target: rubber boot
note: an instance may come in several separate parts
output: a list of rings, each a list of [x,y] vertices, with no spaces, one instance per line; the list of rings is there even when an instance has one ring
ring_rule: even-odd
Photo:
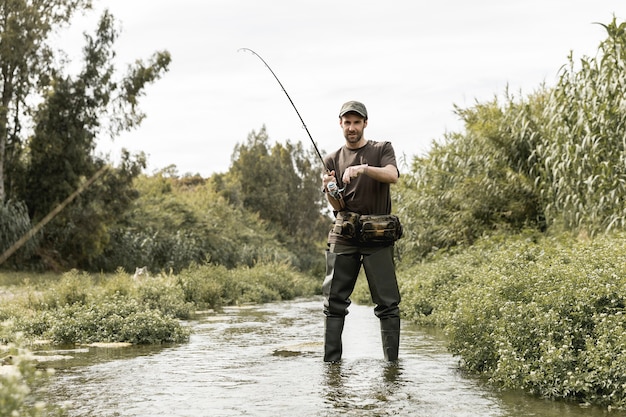
[[[337,362],[341,359],[342,353],[342,335],[345,319],[344,317],[326,317],[325,320],[324,354],[324,362]]]
[[[380,320],[382,343],[385,361],[396,361],[398,358],[400,334],[400,318],[392,317],[393,318],[382,319]]]

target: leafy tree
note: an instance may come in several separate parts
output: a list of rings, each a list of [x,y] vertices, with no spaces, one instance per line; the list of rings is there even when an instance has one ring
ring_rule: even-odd
[[[120,266],[131,272],[137,266],[147,266],[152,271],[164,270],[177,272],[194,264],[210,263],[230,268],[241,266],[251,266],[265,261],[285,262],[296,265],[294,254],[277,240],[276,233],[266,221],[240,207],[234,207],[216,191],[214,181],[196,176],[178,177],[172,166],[152,176],[142,175],[135,179],[135,186],[140,194],[139,198],[132,202],[131,209],[126,212],[124,219],[112,228],[112,240],[96,264],[99,269],[112,270]]]
[[[326,205],[320,190],[320,178],[322,167],[312,150],[306,152],[300,143],[294,144],[288,141],[284,144],[277,143],[271,146],[264,126],[259,133],[251,132],[246,143],[237,145],[233,154],[232,164],[228,173],[230,185],[236,184],[236,191],[231,188],[230,193],[231,201],[238,201],[248,210],[259,213],[261,217],[279,226],[282,233],[297,242],[304,244],[320,238],[324,231],[320,223],[324,221],[321,212]]]
[[[238,144],[233,152],[231,168],[226,174],[215,176],[213,180],[217,190],[233,204],[255,213],[275,227],[279,240],[297,254],[299,263],[298,267],[304,270],[316,270],[320,268],[321,248],[328,230],[330,221],[322,213],[326,205],[320,189],[320,177],[323,169],[313,150],[305,151],[301,144],[288,141],[284,144],[276,143],[271,145],[265,127],[258,133],[252,132],[245,143]]]
[[[21,152],[21,137],[22,119],[28,107],[28,97],[44,84],[53,56],[52,50],[46,42],[51,32],[66,24],[77,11],[88,9],[91,5],[90,0],[11,0],[0,3],[0,203],[7,198],[6,184],[11,182],[8,178],[9,174],[15,174],[13,181],[17,181],[20,173],[19,162],[23,156]]]
[[[38,221],[76,189],[82,181],[93,176],[106,162],[93,155],[97,135],[102,130],[103,118],[111,114],[114,130],[127,129],[138,124],[144,116],[137,109],[137,101],[145,86],[157,79],[167,69],[170,59],[168,52],[157,53],[148,65],[138,61],[121,83],[114,80],[115,71],[112,62],[114,56],[113,45],[117,36],[112,15],[105,11],[99,23],[95,37],[85,35],[84,66],[79,75],[74,78],[53,71],[45,99],[34,114],[34,136],[28,141],[30,161],[26,175],[26,184],[23,197],[29,207],[31,218]],[[125,151],[120,169],[109,168],[107,175],[78,198],[74,204],[62,211],[44,231],[43,249],[49,261],[63,259],[67,267],[86,267],[104,251],[109,239],[109,227],[114,224],[137,194],[132,188],[133,179],[145,168],[145,158],[142,154],[132,157]],[[54,254],[46,248],[54,248]],[[117,116],[127,107],[122,116]]]

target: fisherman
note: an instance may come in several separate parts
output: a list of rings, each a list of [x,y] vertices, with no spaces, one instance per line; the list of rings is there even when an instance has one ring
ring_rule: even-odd
[[[326,252],[326,275],[323,285],[325,322],[324,362],[338,362],[342,355],[342,334],[351,296],[362,265],[367,278],[372,300],[375,304],[374,313],[379,318],[384,356],[387,361],[396,361],[398,357],[400,330],[399,304],[400,296],[395,271],[394,256],[394,241],[402,236],[402,228],[396,216],[391,215],[390,185],[398,181],[399,175],[394,150],[390,142],[367,140],[363,134],[368,122],[368,115],[365,105],[356,101],[349,101],[342,105],[339,115],[339,122],[345,138],[345,143],[341,148],[325,157],[324,162],[329,172],[323,177],[323,189],[335,215],[335,221],[328,237],[328,248]]]

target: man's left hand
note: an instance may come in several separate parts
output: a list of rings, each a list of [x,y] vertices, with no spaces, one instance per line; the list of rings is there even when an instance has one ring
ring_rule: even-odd
[[[344,172],[342,178],[343,183],[348,185],[351,181],[351,179],[356,177],[360,175],[361,174],[366,174],[368,166],[368,164],[361,164],[363,165],[359,165],[348,167]]]

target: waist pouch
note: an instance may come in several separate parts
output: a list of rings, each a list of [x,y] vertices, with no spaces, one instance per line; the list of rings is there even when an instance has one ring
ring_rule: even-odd
[[[403,233],[403,229],[398,217],[395,215],[360,215],[359,241],[364,242],[393,242],[401,238]]]
[[[359,219],[360,215],[357,213],[345,211],[341,211],[343,212],[338,212],[331,232],[337,234],[349,239],[354,239],[357,237],[359,229]]]
[[[360,215],[357,213],[345,211],[338,213],[331,232],[340,235],[348,239],[354,239],[363,242],[393,242],[401,238],[403,233],[403,229],[398,217],[395,215]]]

